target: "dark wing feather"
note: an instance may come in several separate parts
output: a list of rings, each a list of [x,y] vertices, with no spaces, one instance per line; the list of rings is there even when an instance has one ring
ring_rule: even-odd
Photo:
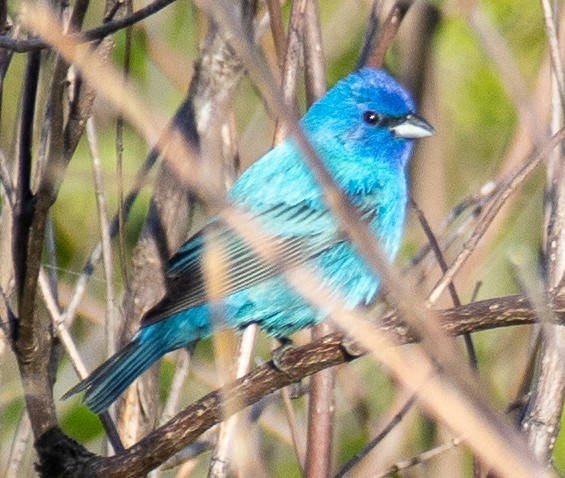
[[[208,301],[207,286],[201,262],[207,238],[213,238],[220,255],[217,259],[224,265],[218,275],[213,277],[222,287],[220,295],[224,297],[250,287],[275,276],[280,272],[279,266],[262,260],[239,236],[218,220],[214,220],[205,228],[183,245],[167,264],[167,292],[164,298],[144,316],[142,322],[143,326],[159,321],[184,310],[202,305]],[[286,259],[290,265],[302,264],[343,240],[338,231],[335,221],[324,207],[313,207],[302,203],[297,205],[280,204],[263,211],[257,216],[264,225],[277,223],[277,229],[285,232],[284,235],[270,236],[275,240],[277,253]]]

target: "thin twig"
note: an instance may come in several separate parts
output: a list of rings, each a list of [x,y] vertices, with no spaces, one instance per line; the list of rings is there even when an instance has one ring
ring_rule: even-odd
[[[279,0],[268,0],[266,1],[268,8],[272,35],[278,62],[281,70],[283,69],[286,47],[286,42],[282,17],[281,10],[281,4]]]
[[[8,298],[9,294],[0,287],[1,311],[5,312],[6,316],[0,316],[0,342],[6,340],[13,335],[13,331],[15,328],[15,315],[12,309]]]
[[[443,273],[447,271],[448,266],[438,242],[423,212],[416,203],[413,198],[410,198],[411,204],[416,214],[430,245],[430,246]],[[464,334],[464,338],[470,365],[472,369],[478,370],[478,362],[476,353],[472,338],[469,334]],[[461,303],[459,296],[455,288],[455,284],[451,281],[448,287],[452,302],[455,307],[459,307]]]
[[[311,0],[307,2],[304,21],[304,57],[306,92],[307,102],[309,106],[326,94],[327,87],[326,68],[324,54],[320,19],[318,5],[317,1]]]
[[[80,356],[73,339],[66,326],[50,287],[48,277],[43,268],[40,270],[38,283],[40,287],[43,299],[59,338],[77,375],[82,379],[86,378],[89,374]],[[116,452],[123,452],[124,448],[113,422],[108,413],[104,413],[100,417],[109,439],[113,447]]]
[[[439,240],[441,250],[447,250],[470,229],[472,223],[476,221],[483,209],[499,190],[499,184],[492,182],[488,182],[476,193],[465,198],[453,207],[440,227]],[[407,268],[413,268],[425,260],[428,254],[432,252],[430,243],[425,243],[425,245],[411,258]],[[469,213],[469,217],[453,231],[449,231],[467,210]]]
[[[160,140],[156,146],[151,150],[145,162],[141,168],[137,173],[133,185],[125,199],[120,216],[119,210],[113,217],[109,227],[109,234],[112,239],[119,233],[119,222],[120,220],[125,222],[143,186],[147,181],[149,173],[156,162],[160,153],[161,144],[165,141]],[[87,261],[84,266],[80,275],[75,284],[74,290],[64,315],[65,321],[69,326],[76,315],[76,312],[84,295],[88,281],[94,271],[95,266],[99,261],[102,256],[102,242],[100,241],[92,251]]]
[[[329,477],[332,469],[332,458],[335,411],[335,370],[329,369],[318,373],[311,378],[308,408],[308,426],[306,460],[304,467],[305,475],[310,477]],[[305,15],[304,38],[304,46],[306,93],[307,100],[310,105],[322,97],[326,92],[326,79],[320,20],[319,15],[318,2],[312,0],[307,3]],[[312,338],[315,339],[326,335],[332,331],[332,326],[326,321],[315,326],[312,330]]]
[[[437,261],[443,274],[447,271],[448,266],[437,240],[424,214],[415,202],[411,197],[411,204],[415,211]],[[478,372],[478,359],[471,334],[463,334],[470,367],[474,370]],[[461,303],[455,287],[455,283],[451,282],[448,287],[452,302],[455,307],[459,307]],[[473,477],[480,478],[481,474],[481,467],[480,462],[475,455],[473,458]]]
[[[55,233],[52,216],[50,215],[48,219],[46,230],[45,246],[47,258],[47,264],[48,271],[49,284],[54,300],[59,305],[58,288],[59,279],[58,274]]]
[[[22,476],[22,462],[24,454],[29,444],[32,433],[30,421],[26,410],[24,409],[21,416],[15,433],[13,439],[9,457],[7,462],[8,464],[4,476],[7,478],[17,478],[18,476]]]
[[[117,213],[118,221],[118,233],[119,255],[123,282],[127,288],[129,283],[125,245],[125,224],[124,197],[123,157],[124,146],[123,142],[124,126],[124,117],[120,114],[116,121],[116,164],[117,178],[118,200],[118,209]],[[123,67],[123,74],[125,83],[129,80],[130,72],[132,37],[132,27],[130,26],[126,29],[125,36],[125,41]],[[128,0],[126,4],[126,15],[131,15],[133,7],[133,0]]]
[[[411,197],[411,204],[415,211],[426,236],[443,273],[445,273],[448,267],[438,242],[424,214],[413,199]],[[464,339],[470,366],[473,370],[478,371],[478,361],[476,352],[471,334],[463,334]],[[452,302],[455,307],[459,307],[461,303],[455,287],[455,283],[451,282],[448,287]],[[480,462],[475,455],[473,458],[473,474],[474,478],[480,478],[481,474],[481,467]]]
[[[460,445],[464,440],[458,438],[454,438],[446,443],[433,448],[422,453],[407,460],[399,462],[392,466],[387,470],[376,475],[372,475],[372,478],[385,478],[412,467],[421,464],[434,458]]]
[[[335,413],[335,369],[327,369],[316,374],[311,378],[308,408],[308,427],[305,472],[305,476],[329,477],[331,473]],[[312,340],[317,339],[331,332],[333,328],[330,324],[324,322],[315,326],[312,332]]]
[[[383,0],[374,0],[371,9],[369,17],[368,25],[363,44],[357,63],[357,67],[360,68],[367,64],[369,58],[374,49],[380,28],[380,16],[383,8],[384,2]]]
[[[177,0],[156,0],[151,4],[138,10],[130,15],[118,20],[108,22],[101,26],[79,33],[75,33],[67,35],[67,39],[75,42],[82,43],[90,42],[100,40],[116,32],[141,21],[156,13]],[[0,36],[0,47],[14,52],[21,53],[36,51],[52,47],[49,42],[37,38],[33,38],[24,40]]]
[[[16,198],[16,194],[15,187],[12,180],[11,174],[7,165],[5,156],[1,150],[0,153],[0,181],[3,191],[4,191],[3,195],[7,198],[10,208],[13,209],[15,204]]]
[[[47,98],[47,100],[41,121],[41,129],[35,164],[34,182],[32,189],[37,190],[42,177],[44,176],[47,166],[49,142],[50,142],[51,127],[52,109],[50,98]],[[69,94],[72,94],[71,90],[76,91],[76,75],[73,76],[74,81],[69,81]]]
[[[74,342],[63,321],[56,301],[49,283],[48,275],[42,267],[39,276],[39,284],[44,303],[51,317],[60,340],[63,345],[71,363],[78,376],[82,379],[88,377],[88,371],[82,360]]]
[[[292,403],[289,387],[285,387],[280,390],[280,394],[282,398],[286,418],[289,428],[292,442],[297,461],[302,474],[304,476],[305,464],[305,459],[304,446],[302,438],[303,434],[300,433],[298,429],[298,425],[295,412]],[[256,413],[256,419],[258,419],[260,415]]]
[[[118,333],[122,345],[133,337],[139,328],[142,315],[163,297],[165,285],[163,273],[163,266],[186,237],[186,228],[189,223],[191,202],[187,200],[187,190],[169,169],[167,164],[163,164],[158,173],[147,217],[140,235],[140,239],[132,257],[131,279],[123,295],[121,307],[124,313]],[[130,386],[117,403],[117,424],[122,433],[125,446],[130,447],[142,436],[154,427],[159,411],[158,367],[153,367]],[[181,117],[178,112],[175,118],[181,121]],[[123,81],[120,77],[120,84],[119,88],[123,85]],[[191,124],[192,119],[188,119],[186,124]]]
[[[482,213],[478,220],[478,224],[472,235],[465,243],[461,252],[450,266],[448,270],[436,284],[428,297],[428,301],[433,304],[453,279],[455,275],[471,254],[482,237],[506,201],[519,186],[525,181],[540,162],[551,153],[551,152],[565,137],[565,129],[562,129],[549,139],[539,153],[533,155],[516,172],[512,173],[490,204]]]
[[[97,206],[98,211],[102,248],[102,252],[106,292],[106,306],[105,329],[106,353],[108,357],[112,356],[115,352],[117,348],[116,332],[117,328],[115,313],[115,304],[113,274],[113,264],[111,240],[109,233],[106,196],[96,135],[94,121],[91,116],[87,121],[86,129],[87,137],[91,155]]]
[[[529,365],[533,366],[533,370],[527,370],[526,377],[530,377],[530,388],[527,393],[521,392],[516,403],[520,411],[519,416],[519,424],[526,435],[530,446],[543,462],[549,462],[558,432],[552,428],[559,426],[563,405],[564,374],[561,366],[565,353],[565,343],[563,339],[563,328],[555,324],[555,318],[549,304],[551,300],[547,280],[551,280],[551,273],[543,280],[536,269],[519,255],[511,256],[511,261],[517,280],[524,294],[536,312],[539,324],[536,328],[540,330],[533,338],[539,346],[533,349],[539,353],[533,355]],[[524,397],[527,397],[526,403],[522,403]],[[558,112],[562,108],[558,103]],[[555,209],[550,212],[555,213]]]
[[[551,1],[547,0],[541,0],[544,16],[545,27],[548,38],[550,56],[552,65],[552,69],[557,85],[557,91],[561,101],[561,112],[564,113],[565,103],[565,76],[563,64],[560,51],[557,28],[556,19]]]
[[[185,381],[188,375],[191,357],[189,352],[184,349],[178,352],[175,367],[175,372],[172,381],[170,390],[164,407],[160,417],[159,424],[162,425],[171,419],[178,410],[178,406]]]
[[[300,59],[301,55],[305,12],[307,0],[295,0],[292,4],[290,20],[287,34],[286,49],[282,74],[282,88],[284,102],[289,105],[294,105]],[[275,131],[273,145],[279,144],[286,136],[288,131],[287,126],[283,120],[278,117]]]
[[[215,441],[216,434],[214,429],[205,433],[199,440],[184,448],[165,462],[160,468],[163,470],[173,469],[186,462],[193,461],[195,458],[204,453],[211,450],[215,445],[216,439]]]
[[[236,430],[239,420],[239,416],[227,409],[223,412],[230,417],[221,423],[218,434],[218,439],[214,451],[208,474],[208,478],[222,478],[228,475],[229,465],[233,456],[233,445],[236,434]],[[245,328],[240,341],[236,361],[236,374],[235,378],[243,377],[250,369],[256,337],[258,332],[258,324],[252,324]]]
[[[382,26],[379,33],[374,49],[367,59],[366,65],[375,68],[381,68],[383,67],[386,54],[394,38],[403,19],[413,2],[412,0],[396,0]]]
[[[416,402],[416,396],[411,396],[402,407],[385,426],[377,435],[345,464],[334,476],[334,478],[344,478],[348,472],[359,463],[399,424]]]

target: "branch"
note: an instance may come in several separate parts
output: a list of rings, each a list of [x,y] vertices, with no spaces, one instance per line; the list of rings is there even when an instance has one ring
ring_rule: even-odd
[[[521,420],[520,426],[527,436],[529,444],[539,458],[548,464],[560,429],[565,393],[565,370],[562,365],[565,358],[565,328],[554,326],[545,326],[545,319],[541,328],[541,345],[537,358],[537,363],[530,390],[530,398]],[[544,269],[545,275],[545,285],[548,294],[558,294],[564,276],[565,266],[565,223],[563,216],[565,209],[565,186],[563,180],[565,176],[565,169],[563,165],[563,151],[561,147],[549,157],[547,163],[547,182],[545,192]],[[563,103],[565,83],[558,42],[555,15],[548,0],[542,1],[552,63],[552,111],[550,127],[553,134],[563,127]]]
[[[282,18],[281,7],[279,0],[267,0],[266,2],[268,7],[271,30],[278,63],[281,70],[282,70],[283,66],[286,48],[286,42]]]
[[[412,0],[397,0],[391,9],[387,18],[383,24],[378,37],[375,48],[367,60],[366,65],[375,68],[381,68],[383,67],[386,54],[394,38],[403,19],[413,2]]]
[[[296,105],[296,90],[298,73],[300,66],[304,25],[304,20],[306,5],[306,0],[297,0],[292,3],[292,6],[286,42],[286,50],[283,63],[281,87],[285,103],[292,106]],[[288,133],[288,127],[283,118],[277,118],[273,143],[275,145],[279,143],[285,139]]]
[[[155,0],[152,4],[140,9],[133,13],[118,20],[108,22],[103,25],[84,32],[67,35],[66,37],[74,42],[81,43],[85,43],[100,40],[120,30],[128,27],[145,19],[159,11],[175,1],[176,0]],[[39,38],[34,38],[23,40],[0,36],[0,48],[19,53],[34,51],[51,48],[51,44]]]
[[[185,240],[196,202],[189,197],[189,190],[183,177],[165,160],[159,172],[153,194],[149,213],[132,259],[133,266],[132,277],[123,299],[124,327],[121,338],[124,342],[136,334],[142,314],[160,300],[164,293],[162,266]],[[209,168],[215,172],[213,186],[223,194],[223,178],[227,176],[227,165],[218,149],[221,123],[228,108],[228,103],[243,74],[243,67],[230,45],[232,37],[211,23],[200,48],[200,55],[194,69],[194,74],[187,97],[177,111],[173,120],[174,129],[183,136],[193,157],[204,158]],[[143,380],[139,380],[128,391],[118,414],[120,430],[135,430],[129,433],[132,443],[154,426],[158,403],[152,397],[157,396],[156,375],[145,374]],[[144,402],[145,410],[140,406],[140,397],[147,398]],[[181,158],[178,165],[186,167]],[[242,3],[241,12],[246,11]],[[153,374],[157,372],[158,368],[153,368]]]
[[[99,457],[88,452],[74,441],[66,437],[57,429],[51,430],[37,441],[36,447],[40,457],[40,472],[47,476],[46,471],[62,465],[71,477],[85,476],[100,477],[131,477],[144,475],[193,442],[204,432],[226,418],[225,412],[235,413],[276,391],[324,369],[350,361],[355,358],[345,353],[342,344],[343,334],[331,334],[302,347],[289,349],[280,358],[281,371],[270,362],[258,367],[248,374],[222,389],[212,392],[191,405],[166,424],[155,430],[122,454],[107,458]],[[507,326],[536,323],[536,314],[523,296],[509,296],[477,302],[448,310],[438,311],[444,332],[451,335],[458,335]],[[400,345],[414,342],[414,337],[397,316],[391,314],[379,321],[379,328],[387,333]],[[565,324],[565,296],[555,299],[553,312],[558,323]],[[61,440],[65,440],[65,446],[60,446]]]
[[[57,57],[53,70],[49,103],[51,110],[48,155],[44,170],[40,170],[40,175],[36,192],[24,207],[31,208],[26,225],[25,236],[18,239],[18,247],[23,249],[24,255],[15,259],[26,263],[20,268],[19,333],[15,339],[15,348],[28,412],[35,437],[42,435],[57,423],[56,413],[52,396],[52,388],[57,357],[56,349],[53,344],[52,327],[48,315],[36,312],[36,300],[47,218],[51,207],[57,198],[66,170],[84,128],[94,97],[92,89],[86,86],[78,87],[73,99],[66,124],[64,111],[65,81],[69,64],[61,57]],[[75,2],[71,18],[72,28],[79,28],[85,13],[86,2]],[[22,158],[22,163],[25,167],[20,172],[20,178],[28,184],[30,175],[26,170],[25,162],[31,161],[31,156]],[[108,38],[95,53],[100,57],[106,57],[111,49],[103,47],[109,43]],[[26,138],[29,132],[22,133],[23,147],[30,148],[30,138]],[[28,195],[30,191],[23,191],[18,200]],[[30,56],[39,56],[39,52],[32,52]],[[30,186],[22,183],[26,187]]]
[[[14,218],[13,247],[13,261],[19,301],[21,306],[23,295],[23,289],[27,265],[27,245],[33,208],[32,201],[31,181],[32,161],[32,147],[35,106],[37,95],[40,65],[41,58],[39,54],[31,53],[28,58],[24,83],[19,138],[19,152],[18,171],[16,187]]]
[[[32,162],[31,149],[31,129],[26,130],[24,123],[30,121],[33,125],[34,109],[31,105],[22,112],[22,132],[20,136],[21,148],[29,150],[20,159],[18,192],[14,228],[15,233],[13,245],[14,257],[14,266],[19,297],[17,330],[13,340],[28,412],[34,436],[38,437],[57,423],[56,412],[52,398],[53,368],[52,330],[48,318],[36,312],[36,299],[38,276],[43,247],[44,235],[48,212],[51,205],[49,194],[42,194],[45,190],[41,188],[32,200],[30,187]],[[53,84],[51,99],[55,105],[52,125],[53,129],[53,137],[57,137],[62,128],[62,105],[63,85],[60,68],[55,67],[54,78],[60,82]],[[35,56],[37,63],[37,70],[35,74],[35,89],[37,89],[40,57],[38,53],[30,53],[30,63]],[[56,156],[61,150],[55,144],[55,138],[52,142],[51,156]],[[26,76],[26,99],[30,94],[30,76]],[[35,91],[32,98],[28,98],[34,105],[36,100]]]
[[[310,392],[308,404],[308,424],[306,462],[304,468],[306,476],[312,476],[329,477],[331,473],[335,414],[335,370],[329,369],[313,375],[310,382]],[[312,104],[323,96],[326,91],[326,77],[318,3],[314,1],[308,1],[306,8],[304,31],[304,56],[307,104]],[[320,338],[335,330],[327,320],[312,328],[312,340]]]
[[[357,68],[361,68],[366,65],[370,56],[375,48],[379,32],[381,27],[380,18],[382,11],[384,2],[381,0],[373,0],[373,4],[369,16],[368,28],[367,29],[359,57],[357,63]]]
[[[358,464],[387,437],[392,430],[398,425],[412,408],[416,402],[416,396],[412,395],[405,403],[399,412],[396,413],[393,417],[379,433],[357,453],[335,474],[333,478],[344,478],[349,472],[353,468]]]

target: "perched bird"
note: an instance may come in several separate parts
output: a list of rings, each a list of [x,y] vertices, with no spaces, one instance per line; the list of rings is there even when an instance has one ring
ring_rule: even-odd
[[[167,291],[165,297],[143,316],[140,330],[127,345],[66,394],[64,398],[86,389],[84,401],[95,414],[106,410],[131,383],[165,353],[192,344],[213,334],[213,327],[203,267],[207,238],[213,237],[217,246],[214,250],[223,262],[222,323],[213,326],[239,329],[255,322],[271,336],[282,338],[321,321],[328,313],[312,307],[276,273],[276,268],[260,259],[247,244],[217,218],[212,217],[204,228],[185,243],[166,265]],[[383,70],[364,67],[341,80],[321,99],[312,105],[301,121],[301,126],[327,168],[378,238],[384,250],[392,261],[398,249],[403,231],[407,198],[406,169],[415,139],[433,135],[433,128],[414,112],[415,108],[409,93],[391,76]],[[316,267],[329,290],[340,294],[351,308],[369,304],[378,291],[379,281],[350,244],[324,202],[321,191],[291,137],[267,153],[244,172],[228,193],[229,200],[241,204],[255,216],[264,231],[276,240],[282,254],[298,263],[307,263]]]

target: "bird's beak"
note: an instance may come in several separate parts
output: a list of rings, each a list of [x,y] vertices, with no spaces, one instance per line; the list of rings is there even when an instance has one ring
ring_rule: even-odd
[[[425,120],[417,115],[412,113],[410,113],[403,116],[395,118],[389,128],[393,135],[396,137],[408,139],[417,139],[432,136],[435,132],[434,128]]]

